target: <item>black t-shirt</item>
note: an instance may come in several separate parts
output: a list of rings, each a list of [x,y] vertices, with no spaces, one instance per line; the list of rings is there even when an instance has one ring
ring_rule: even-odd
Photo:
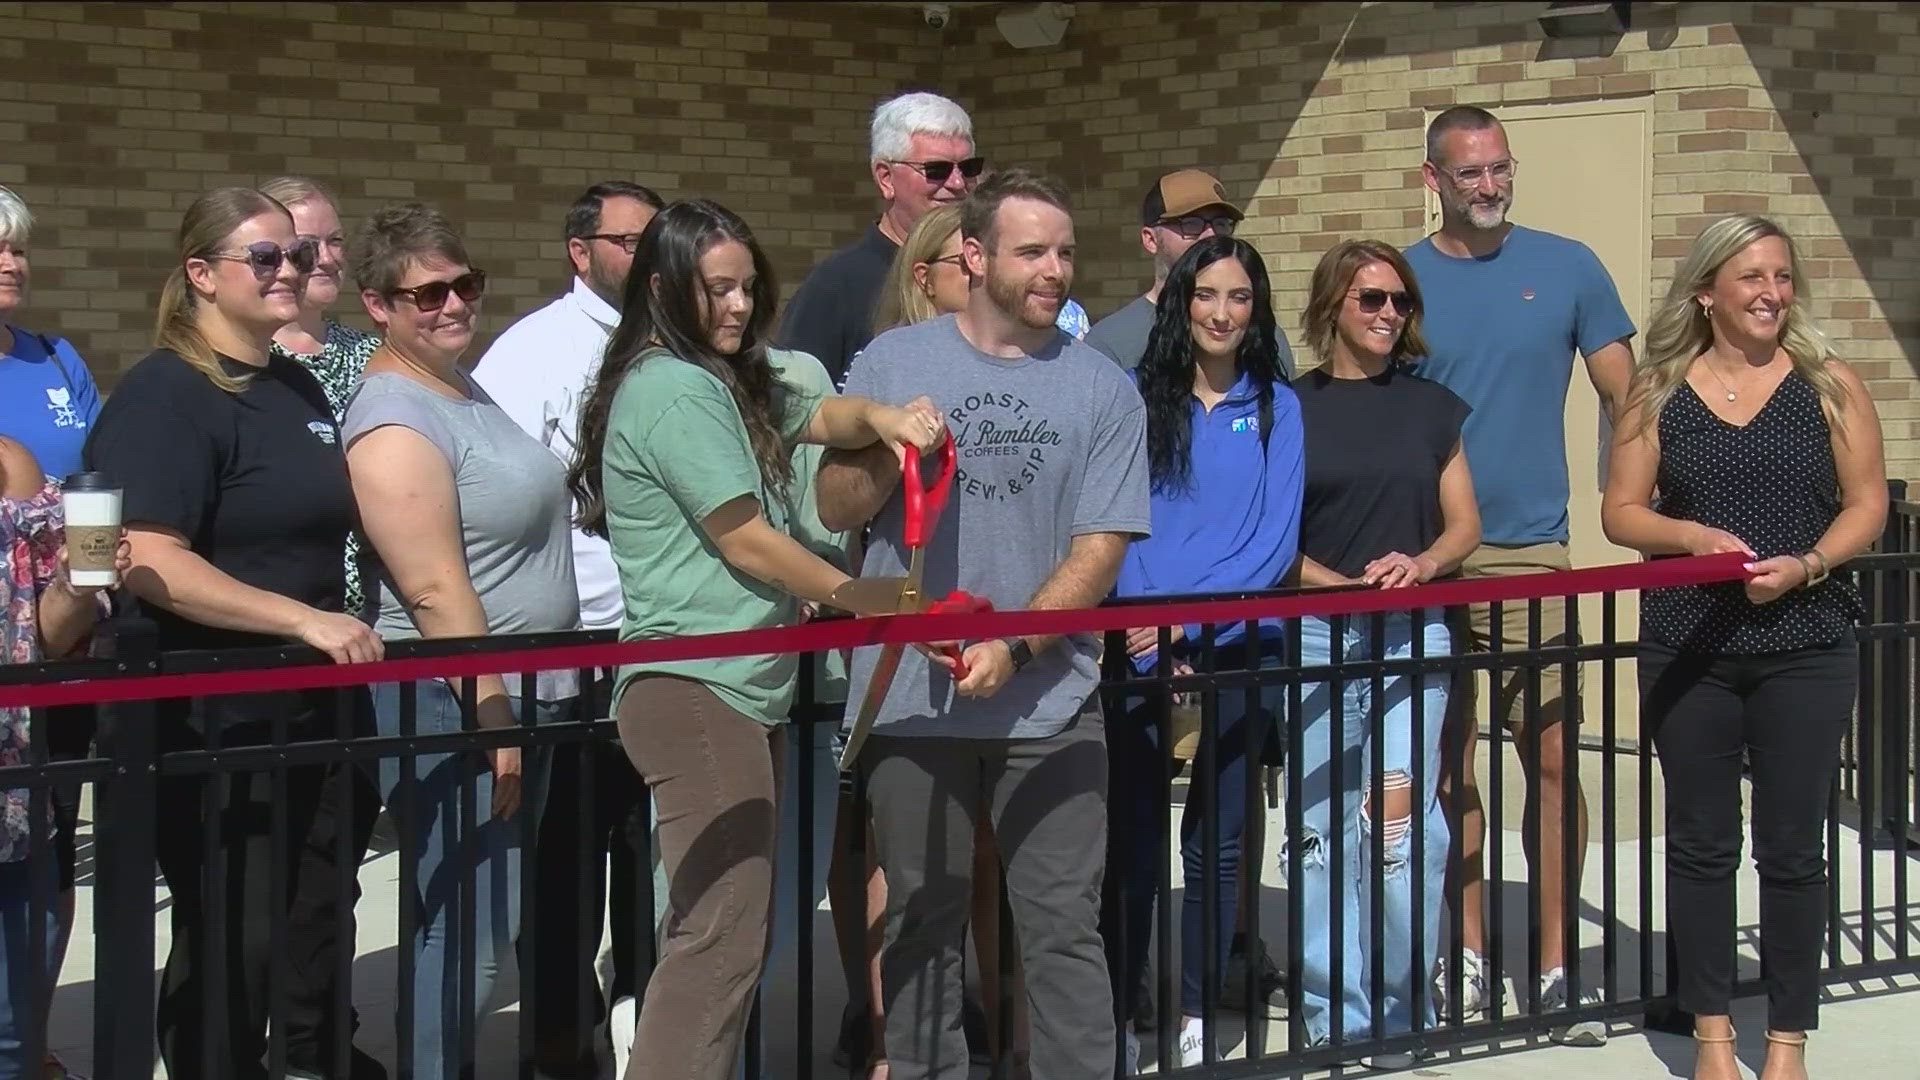
[[[874,336],[873,322],[879,294],[899,248],[881,232],[876,221],[861,239],[827,256],[807,275],[787,306],[776,339],[780,347],[810,353],[824,365],[837,388],[843,385],[851,360]]]
[[[253,375],[242,393],[226,393],[171,350],[153,351],[128,372],[104,406],[83,454],[88,469],[106,473],[124,490],[123,521],[163,526],[183,534],[194,553],[238,581],[324,610],[341,611],[344,598],[344,547],[348,533],[357,527],[357,513],[336,421],[319,382],[292,358],[274,357],[263,370],[222,358],[229,372]],[[287,642],[195,624],[149,605],[164,649],[228,648]]]
[[[1444,529],[1439,496],[1439,480],[1471,407],[1442,385],[1393,369],[1374,379],[1337,379],[1317,367],[1292,383],[1299,398],[1304,426],[1306,475],[1300,545],[1302,554],[1343,575],[1357,578],[1369,562],[1392,551],[1415,556],[1431,545]]]

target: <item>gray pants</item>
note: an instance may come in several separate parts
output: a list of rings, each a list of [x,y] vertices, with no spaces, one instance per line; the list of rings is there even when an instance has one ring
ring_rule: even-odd
[[[889,1080],[941,1080],[968,1076],[969,1056],[961,1021],[963,944],[971,900],[972,845],[977,813],[989,811],[1003,856],[1011,911],[1024,965],[1032,1030],[1031,1073],[1046,1080],[1111,1080],[1115,1058],[1115,1022],[1098,917],[1105,850],[1107,763],[1100,706],[1096,698],[1063,733],[1043,740],[1003,740],[874,736],[865,750],[878,854],[888,882],[887,935],[882,961]]]

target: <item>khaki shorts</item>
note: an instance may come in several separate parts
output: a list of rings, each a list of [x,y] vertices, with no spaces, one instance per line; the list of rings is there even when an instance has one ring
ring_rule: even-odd
[[[1497,713],[1510,731],[1526,727],[1527,688],[1533,671],[1538,671],[1539,716],[1545,726],[1571,716],[1576,727],[1579,721],[1580,668],[1573,667],[1574,682],[1570,694],[1564,683],[1562,665],[1557,663],[1536,668],[1504,667],[1489,673],[1498,685]],[[1554,646],[1578,643],[1578,623],[1569,623],[1569,607],[1564,597],[1541,599],[1537,642],[1530,640],[1530,604],[1523,601],[1503,603],[1501,611],[1500,646],[1502,653],[1520,653],[1537,646]],[[1480,546],[1463,563],[1460,574],[1465,579],[1503,577],[1570,569],[1568,546],[1563,543],[1545,543],[1520,547]],[[1493,646],[1491,605],[1472,605],[1455,629],[1462,642],[1461,652],[1490,652]],[[1466,716],[1478,717],[1476,680],[1462,678],[1463,687],[1456,692]]]

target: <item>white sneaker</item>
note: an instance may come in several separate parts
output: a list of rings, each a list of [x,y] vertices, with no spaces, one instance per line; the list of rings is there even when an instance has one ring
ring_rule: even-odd
[[[614,1065],[613,1074],[616,1078],[625,1077],[637,1026],[637,1000],[631,996],[623,996],[614,1003],[610,1012],[608,1023]]]
[[[1205,1035],[1203,1021],[1199,1018],[1188,1017],[1184,1020],[1178,1046],[1179,1064],[1182,1069],[1203,1064],[1205,1055],[1204,1044]]]
[[[1488,968],[1486,959],[1470,949],[1462,949],[1461,994],[1461,1015],[1463,1020],[1471,1018],[1484,1012],[1487,1004]],[[1444,956],[1437,965],[1434,998],[1437,1015],[1442,1023],[1448,1022],[1453,1014],[1447,998],[1452,983],[1447,966],[1447,960]]]
[[[1125,1076],[1137,1076],[1140,1072],[1140,1063],[1142,1050],[1140,1041],[1134,1030],[1129,1026],[1124,1032]]]
[[[1558,1044],[1579,1047],[1601,1047],[1608,1042],[1608,1030],[1604,1022],[1597,1020],[1585,1020],[1562,1026],[1551,1027],[1549,1031],[1550,1040]],[[1540,1006],[1543,1012],[1564,1009],[1569,1006],[1567,980],[1564,968],[1555,968],[1540,977]],[[1592,1000],[1591,994],[1583,996],[1584,1000]]]

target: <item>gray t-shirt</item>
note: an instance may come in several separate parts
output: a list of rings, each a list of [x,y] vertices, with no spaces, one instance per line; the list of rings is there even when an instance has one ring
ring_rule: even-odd
[[[572,505],[565,483],[565,466],[545,447],[524,432],[474,381],[465,381],[471,400],[451,400],[399,374],[377,373],[365,377],[348,404],[342,428],[347,445],[380,426],[399,425],[417,432],[441,451],[453,473],[469,576],[486,613],[490,635],[572,630],[580,625],[568,516]],[[390,574],[379,571],[377,631],[384,640],[414,639],[422,636],[396,595]],[[539,679],[539,697],[552,701],[577,693],[577,675],[550,672]]]
[[[1095,323],[1086,336],[1085,343],[1094,347],[1128,370],[1136,368],[1144,354],[1156,316],[1156,305],[1142,295]]]
[[[1145,352],[1156,318],[1157,306],[1142,295],[1096,323],[1086,336],[1085,342],[1100,350],[1129,371],[1137,368]],[[1296,370],[1291,348],[1284,327],[1276,324],[1275,331],[1278,357],[1283,377],[1290,381]]]
[[[988,599],[999,609],[1023,609],[1067,555],[1073,536],[1107,532],[1146,536],[1150,530],[1144,406],[1130,378],[1101,354],[1061,332],[1037,355],[1008,360],[981,354],[962,336],[952,315],[882,333],[870,343],[851,368],[846,391],[886,403],[903,404],[924,393],[946,412],[958,453],[958,468],[949,503],[926,549],[923,595],[937,599],[958,588]],[[957,698],[950,675],[907,648],[875,727],[886,735],[1001,739],[1050,737],[1065,729],[1098,686],[1098,635],[1077,635],[1040,654],[990,698]],[[904,503],[897,489],[874,520],[862,573],[873,576],[905,574]],[[861,701],[880,649],[856,650],[849,683],[849,702]]]

